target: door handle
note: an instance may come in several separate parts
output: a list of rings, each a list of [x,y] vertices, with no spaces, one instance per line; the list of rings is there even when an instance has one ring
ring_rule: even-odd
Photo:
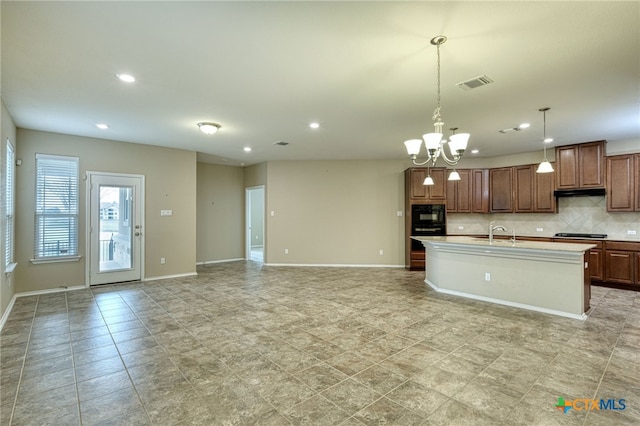
[[[135,236],[139,236],[142,234],[139,232],[135,232],[134,236],[135,234]]]

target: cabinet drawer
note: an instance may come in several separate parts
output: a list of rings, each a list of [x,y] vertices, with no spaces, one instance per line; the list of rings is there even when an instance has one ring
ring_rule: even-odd
[[[632,242],[610,241],[606,241],[606,249],[609,250],[635,251],[640,251],[640,243]]]
[[[418,251],[411,251],[410,258],[412,261],[415,260],[423,260],[424,262],[425,257],[425,253],[423,250],[422,252]]]

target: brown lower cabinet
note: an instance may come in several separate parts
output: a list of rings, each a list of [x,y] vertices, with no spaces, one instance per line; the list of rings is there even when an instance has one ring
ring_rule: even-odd
[[[595,245],[597,246],[590,250],[588,259],[589,265],[589,271],[592,283],[601,284],[608,284],[630,286],[629,288],[636,288],[640,291],[640,242],[614,241],[590,240],[569,240],[564,238],[562,239],[553,239],[557,242],[586,243]]]
[[[605,273],[604,282],[631,285],[638,285],[638,268],[640,264],[639,258],[640,256],[640,243],[607,241],[605,253]]]

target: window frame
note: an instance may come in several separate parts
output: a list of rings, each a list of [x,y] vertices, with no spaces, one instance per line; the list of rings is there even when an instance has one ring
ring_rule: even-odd
[[[34,256],[31,263],[48,263],[53,262],[76,261],[80,259],[79,248],[79,157],[36,153],[35,175],[34,241]],[[47,231],[48,226],[52,231]],[[53,241],[57,237],[61,239]],[[53,249],[51,244],[55,244]]]
[[[5,273],[9,274],[14,270],[17,265],[15,261],[15,183],[16,169],[15,171],[16,161],[15,148],[8,137],[6,143],[5,186],[5,242],[5,254],[4,265]]]

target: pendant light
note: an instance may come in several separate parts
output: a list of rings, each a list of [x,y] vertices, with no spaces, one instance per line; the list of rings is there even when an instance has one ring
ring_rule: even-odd
[[[551,138],[546,138],[546,112],[551,108],[547,107],[538,109],[543,113],[543,138],[544,156],[543,160],[539,165],[536,171],[538,173],[550,173],[554,171],[554,170],[550,162],[548,161],[546,153],[546,144],[551,142],[554,140]]]

